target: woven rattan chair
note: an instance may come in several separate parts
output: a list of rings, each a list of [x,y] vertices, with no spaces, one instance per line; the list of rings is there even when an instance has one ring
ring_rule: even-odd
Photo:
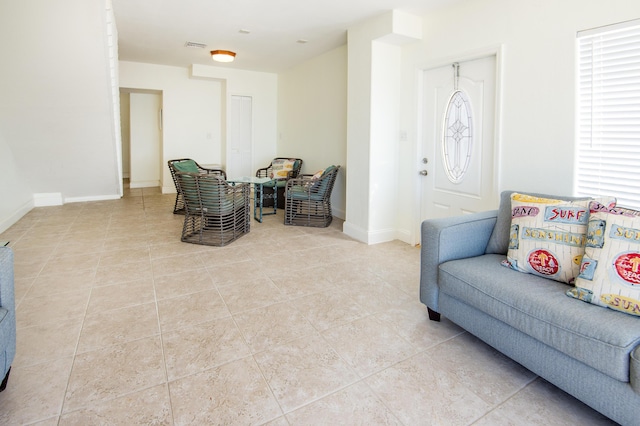
[[[202,167],[198,163],[191,159],[177,159],[173,160],[168,160],[168,166],[170,171],[176,188],[177,194],[173,214],[184,214],[184,203],[182,194],[177,183],[175,174],[177,171],[184,172],[204,174],[208,174],[218,176],[226,180],[227,177],[225,171],[221,169],[214,169]]]
[[[287,178],[269,183],[263,185],[264,194],[263,207],[273,207],[273,195],[274,187],[277,187],[277,205],[280,209],[284,209],[285,204],[284,193],[287,180],[298,177],[304,160],[298,158],[278,157],[273,159],[271,163],[266,167],[258,169],[256,173],[256,177],[271,177],[274,163],[279,160],[294,160],[294,166],[293,170],[289,171]]]
[[[184,197],[185,213],[181,241],[196,244],[219,246],[224,246],[234,241],[250,231],[250,184],[243,184],[231,185],[218,176],[207,174],[176,172],[176,180]]]
[[[314,175],[302,175],[298,178],[289,180],[286,186],[285,197],[286,201],[284,225],[292,225],[314,227],[328,227],[332,221],[331,196],[332,191],[340,166],[331,166],[325,170],[320,178],[316,179],[311,178]]]

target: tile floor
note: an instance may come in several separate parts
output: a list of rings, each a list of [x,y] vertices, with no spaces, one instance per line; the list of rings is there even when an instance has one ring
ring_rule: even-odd
[[[419,249],[397,242],[368,246],[343,236],[339,219],[325,230],[283,226],[281,214],[251,224],[251,232],[223,249],[180,243],[182,217],[172,215],[174,195],[161,195],[157,189],[134,189],[121,200],[72,204],[34,209],[0,236],[0,240],[10,240],[15,253],[17,316],[17,352],[7,390],[0,394],[0,425],[36,424],[41,425],[214,425],[268,424],[273,425],[524,425],[611,424],[602,416],[498,353],[445,319],[440,323],[428,322],[425,307],[418,301]]]

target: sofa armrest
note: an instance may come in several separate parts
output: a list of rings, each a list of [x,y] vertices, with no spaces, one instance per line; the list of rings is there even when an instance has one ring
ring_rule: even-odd
[[[0,386],[0,391],[6,384],[7,374],[10,368],[16,352],[16,320],[15,303],[14,280],[14,261],[13,250],[8,247],[0,247],[0,308],[6,310],[6,314],[0,317],[0,361],[0,379],[3,383]]]
[[[437,319],[431,315],[438,312],[438,266],[446,261],[478,256],[484,254],[489,240],[497,220],[497,210],[493,210],[454,217],[424,220],[421,227],[421,261],[420,284],[420,301],[430,309],[430,318]]]

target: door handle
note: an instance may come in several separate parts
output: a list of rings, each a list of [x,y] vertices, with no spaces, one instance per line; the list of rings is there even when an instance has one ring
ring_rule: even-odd
[[[428,171],[426,170],[423,170],[419,171],[419,174],[423,176],[427,176],[428,175]]]

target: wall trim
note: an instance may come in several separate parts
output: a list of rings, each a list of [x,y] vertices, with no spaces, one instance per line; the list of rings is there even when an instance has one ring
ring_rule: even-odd
[[[388,229],[373,231],[367,231],[349,222],[345,222],[343,225],[343,233],[352,238],[370,245],[396,240],[396,231],[393,229]]]
[[[59,206],[64,204],[63,200],[62,193],[58,192],[52,193],[33,193],[33,203],[35,207],[52,206]]]
[[[119,195],[115,194],[113,195],[90,196],[82,197],[68,197],[64,199],[65,203],[71,203],[86,202],[95,201],[116,200],[122,197]]]
[[[0,233],[4,232],[16,223],[30,211],[34,208],[34,201],[30,200],[22,205],[11,214],[7,217],[0,220]]]

